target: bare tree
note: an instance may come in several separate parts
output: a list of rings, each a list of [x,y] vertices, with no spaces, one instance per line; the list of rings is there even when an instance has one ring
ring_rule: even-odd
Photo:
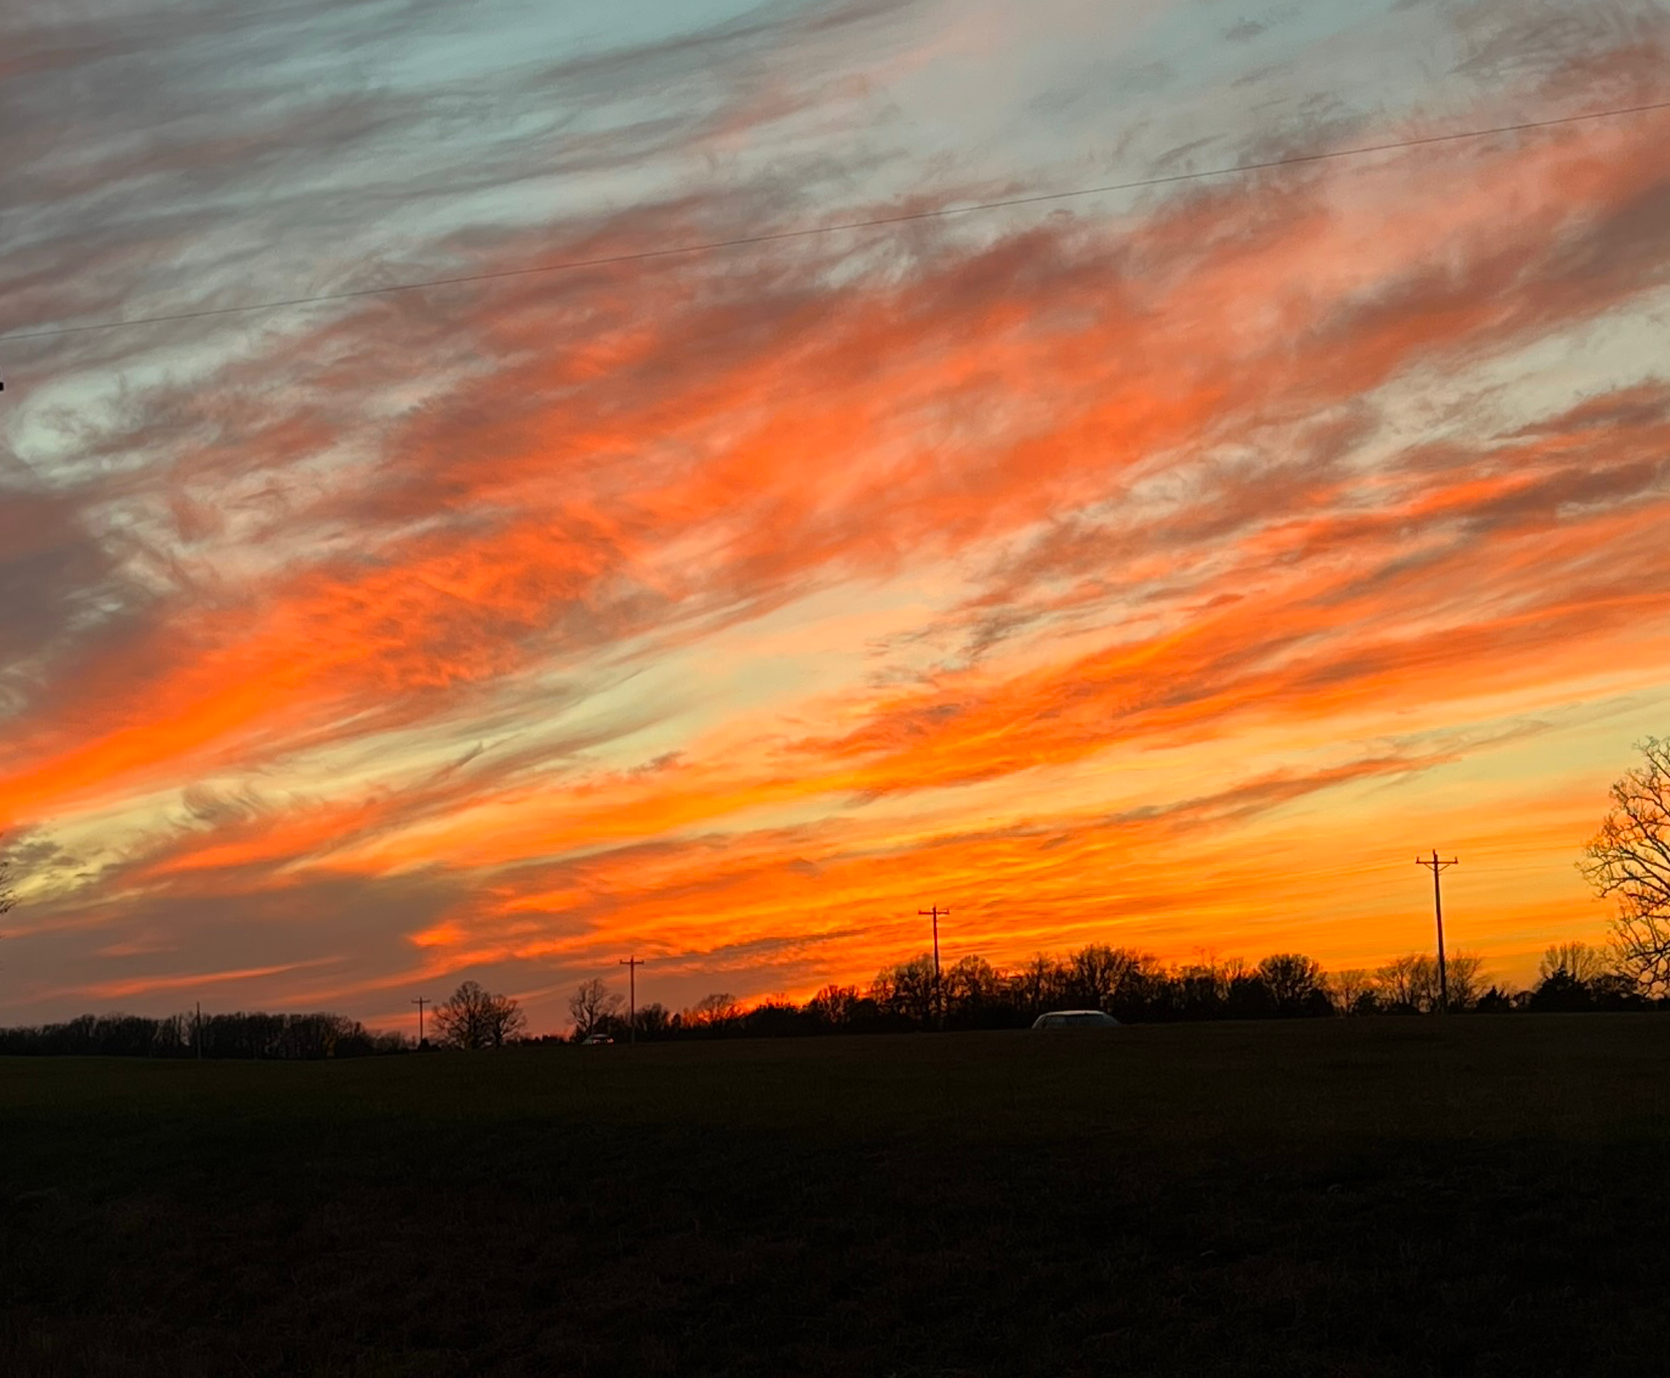
[[[1069,955],[1069,978],[1074,999],[1089,1008],[1103,1008],[1110,1003],[1123,975],[1126,964],[1124,954],[1108,945],[1091,943]]]
[[[936,1006],[936,984],[932,954],[923,954],[906,962],[899,963],[880,972],[871,984],[868,993],[877,1006],[892,1014],[902,1016],[924,1026],[932,1022]]]
[[[1485,992],[1484,961],[1480,954],[1457,949],[1447,955],[1446,970],[1450,1008],[1457,1011],[1471,1010]],[[1435,983],[1432,995],[1432,1007],[1436,1007],[1438,995]],[[1433,980],[1436,984],[1436,963],[1433,962]]]
[[[1425,1013],[1439,1009],[1441,985],[1436,959],[1428,953],[1410,953],[1399,957],[1376,970],[1373,977],[1376,991],[1381,1003],[1391,1010],[1410,1010]],[[1484,993],[1484,964],[1481,955],[1457,949],[1447,955],[1446,968],[1450,1010],[1470,1009]]]
[[[1023,1009],[1032,1014],[1036,1014],[1061,1003],[1067,977],[1060,962],[1049,954],[1037,953],[1022,969],[1015,978],[1015,987]]]
[[[1250,973],[1246,960],[1239,958],[1222,959],[1216,949],[1196,948],[1194,961],[1184,964],[1179,970],[1184,977],[1195,984],[1195,994],[1202,1000],[1208,1002],[1221,1002],[1226,996],[1233,981]]]
[[[671,1012],[660,1001],[637,1007],[635,1014],[638,1035],[643,1038],[661,1038],[667,1035],[671,1022]]]
[[[1618,911],[1612,922],[1613,949],[1624,971],[1656,993],[1670,990],[1670,739],[1649,738],[1637,746],[1644,759],[1641,765],[1627,772],[1610,789],[1612,807],[1585,852],[1581,870],[1600,897],[1617,899]]]
[[[462,983],[447,1001],[437,1006],[433,1017],[437,1039],[447,1045],[468,1050],[502,1046],[524,1031],[526,1021],[517,1001],[510,997],[489,993],[475,981],[469,980]]]
[[[944,972],[944,996],[949,1008],[964,1016],[972,1017],[1001,998],[1005,981],[985,958],[971,954],[961,959]]]
[[[1117,948],[1102,944],[1089,944],[1069,956],[1069,980],[1073,997],[1091,1008],[1106,1009],[1123,989],[1142,978],[1151,962],[1146,955],[1124,947]]]
[[[500,1047],[523,1036],[527,1029],[527,1019],[517,1000],[508,996],[494,996],[489,1010],[488,1025],[488,1035],[491,1046]]]
[[[730,993],[710,993],[699,1000],[683,1014],[684,1025],[699,1027],[719,1027],[738,1019],[742,1013],[742,1006]]]
[[[1328,991],[1337,1009],[1344,1014],[1358,1013],[1364,1006],[1364,997],[1373,992],[1373,982],[1369,973],[1362,969],[1347,969],[1332,973],[1327,980]]]
[[[8,912],[15,906],[15,894],[11,887],[12,877],[12,864],[8,857],[0,854],[0,916]]]
[[[860,997],[858,988],[831,984],[820,989],[808,1004],[806,1008],[818,1022],[834,1029],[842,1029],[850,1024]]]
[[[1431,969],[1431,959],[1418,952],[1398,956],[1374,971],[1373,980],[1380,1002],[1390,1010],[1418,1010],[1423,1008],[1436,977],[1435,968]]]
[[[610,990],[600,978],[591,978],[581,983],[569,1000],[568,1004],[577,1037],[583,1038],[597,1031],[604,1022],[618,1018],[625,1003],[624,997]]]
[[[1578,984],[1585,984],[1609,972],[1608,954],[1605,950],[1580,941],[1549,945],[1539,963],[1538,972],[1539,982],[1554,980]]]
[[[1325,997],[1325,977],[1320,962],[1303,954],[1284,953],[1268,956],[1257,965],[1256,973],[1269,989],[1280,1011],[1285,1014],[1300,1013],[1320,997]]]

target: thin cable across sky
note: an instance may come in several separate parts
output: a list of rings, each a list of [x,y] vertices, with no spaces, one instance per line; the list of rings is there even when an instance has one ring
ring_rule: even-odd
[[[1,344],[152,325],[266,312],[444,287],[634,263],[973,214],[1352,158],[1670,110],[1670,100],[1590,112],[1294,155],[1215,168],[1161,175],[1120,182],[818,225],[798,227],[673,246],[474,273],[412,280],[400,283],[220,307],[204,308],[0,335]]]

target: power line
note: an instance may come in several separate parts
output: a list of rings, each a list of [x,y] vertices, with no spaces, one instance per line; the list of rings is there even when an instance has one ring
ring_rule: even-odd
[[[395,284],[215,308],[208,308],[0,335],[0,344],[149,325],[172,323],[348,301],[411,291],[626,264],[959,216],[1304,165],[1670,110],[1670,100],[1585,113],[1282,157],[1203,170],[1162,175],[1128,181],[821,225],[794,228],[666,247],[467,274],[413,280]]]

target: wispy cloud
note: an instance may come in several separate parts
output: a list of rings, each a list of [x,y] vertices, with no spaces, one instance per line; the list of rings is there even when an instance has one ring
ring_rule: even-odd
[[[250,999],[375,1001],[395,982],[480,968],[521,989],[547,989],[627,937],[689,982],[758,965],[760,991],[864,972],[907,943],[915,893],[954,893],[993,956],[1112,927],[1169,950],[1273,932],[1236,866],[1249,840],[1303,819],[1329,847],[1369,852],[1436,788],[1496,759],[1598,788],[1623,761],[1574,757],[1587,729],[1551,713],[1653,690],[1670,636],[1662,604],[1670,387],[1643,350],[1669,286],[1661,119],[1645,116],[1031,212],[505,279],[288,312],[23,342],[0,457],[0,826],[47,840],[14,925],[41,1008],[248,979]],[[933,4],[738,7],[611,39],[475,29],[448,6],[365,2],[256,18],[215,3],[180,13],[129,6],[68,26],[28,7],[11,19],[7,95],[23,153],[0,176],[18,230],[0,249],[0,331],[652,249],[897,203],[897,167],[936,168],[934,136],[912,123],[971,59]],[[1488,115],[1650,95],[1670,20],[1651,4],[1563,27],[1478,6],[1426,7],[1424,41],[1453,55]],[[1329,106],[1227,138],[1245,156],[1453,127],[1415,103],[1387,111]],[[1059,185],[1067,159],[1003,172],[956,158],[911,188],[916,209]],[[1225,53],[1349,51],[1363,33],[1270,14]],[[1294,917],[1294,936],[1356,959],[1393,941],[1381,925],[1322,940]],[[1146,11],[1137,50],[1161,54],[1196,14]],[[199,976],[158,935],[214,932]],[[101,93],[53,126],[66,74]],[[1183,847],[1193,880],[1127,857]],[[1086,914],[1072,897],[1111,867],[1123,878]],[[1062,5],[1063,23],[1133,25]],[[1294,881],[1296,916],[1325,904]]]

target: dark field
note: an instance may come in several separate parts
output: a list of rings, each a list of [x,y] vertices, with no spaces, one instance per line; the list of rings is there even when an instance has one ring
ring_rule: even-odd
[[[0,1060],[0,1373],[9,1375],[478,1374],[1669,1374],[1670,1020],[1646,1014],[1129,1027],[1109,1036],[962,1035],[505,1052],[313,1064]]]

